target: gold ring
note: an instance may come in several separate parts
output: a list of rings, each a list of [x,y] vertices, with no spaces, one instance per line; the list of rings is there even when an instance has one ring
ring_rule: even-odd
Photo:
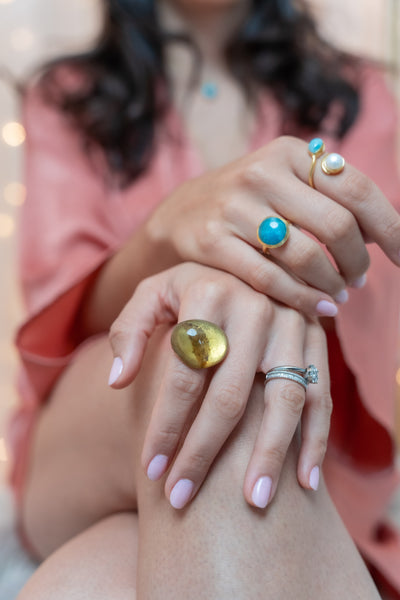
[[[309,155],[311,156],[312,160],[308,178],[308,182],[310,187],[315,188],[314,181],[313,179],[317,160],[325,151],[325,144],[321,138],[314,138],[309,142],[308,149]]]
[[[195,319],[180,322],[174,328],[171,335],[171,345],[174,351],[184,364],[192,368],[199,369],[208,368],[216,365],[224,359],[228,351],[228,340],[224,331],[215,324],[208,321]]]
[[[257,237],[262,247],[262,253],[267,254],[271,248],[272,249],[277,248],[284,245],[288,239],[290,232],[289,228],[290,222],[281,217],[271,216],[263,220],[258,227],[257,232]]]

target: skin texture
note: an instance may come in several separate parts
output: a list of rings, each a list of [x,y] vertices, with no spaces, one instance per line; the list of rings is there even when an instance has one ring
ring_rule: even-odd
[[[109,343],[103,336],[81,350],[57,383],[41,415],[35,433],[22,517],[26,531],[41,558],[49,557],[18,599],[22,600],[104,597],[120,599],[137,597],[145,599],[216,598],[322,598],[379,598],[365,567],[335,511],[320,476],[319,491],[315,468],[320,468],[324,454],[331,410],[324,334],[315,319],[318,302],[331,299],[366,271],[369,264],[363,237],[366,233],[398,264],[400,219],[377,188],[349,165],[334,179],[315,173],[316,191],[306,185],[310,163],[305,142],[281,137],[258,152],[233,161],[226,143],[226,165],[213,165],[209,139],[201,140],[212,170],[175,190],[123,248],[97,273],[81,311],[81,327],[89,334],[108,330],[112,323],[111,342],[115,357],[123,361],[114,391],[105,385],[112,358]],[[182,366],[169,347],[170,323],[195,316],[215,321],[226,330],[232,348],[226,360],[212,373],[195,373]],[[166,19],[184,21],[204,49],[208,39],[207,61],[232,84],[222,62],[218,41],[228,34],[244,4],[220,0],[160,3]],[[254,232],[266,214],[281,214],[325,243],[339,268],[335,271],[315,242],[293,226],[288,244],[272,252],[270,261],[260,254]],[[279,364],[319,364],[322,383],[306,392],[291,382],[274,381],[265,386],[257,374]],[[194,483],[182,504],[183,492],[175,500],[182,510],[171,507],[171,494],[180,480]],[[169,458],[152,482],[146,473],[153,457],[161,454]],[[266,295],[308,313],[309,318],[267,299]],[[254,506],[262,495],[269,507],[263,511]],[[138,534],[139,544],[137,571],[133,549]],[[147,277],[174,265],[179,265],[145,282]],[[246,339],[238,336],[238,324],[247,331]],[[210,35],[208,27],[212,21],[219,35]],[[326,230],[327,214],[336,227]],[[187,113],[187,126],[191,130],[193,115]],[[106,559],[104,569],[98,569],[100,556]],[[73,571],[82,574],[76,578],[67,577]],[[235,158],[243,153],[238,142]],[[242,144],[249,132],[243,129]]]
[[[192,488],[188,500],[193,498],[204,479],[209,468],[244,413],[256,373],[265,373],[276,364],[297,365],[317,363],[321,374],[318,386],[310,385],[306,393],[297,383],[286,380],[276,380],[265,386],[265,411],[244,480],[244,494],[248,503],[259,505],[255,495],[261,478],[271,478],[270,498],[262,498],[263,509],[275,493],[287,449],[301,419],[303,443],[298,466],[299,483],[309,490],[311,472],[321,467],[327,442],[332,404],[329,388],[329,376],[325,337],[322,328],[316,321],[308,320],[295,311],[276,304],[230,275],[188,262],[143,282],[111,328],[110,340],[114,355],[123,365],[122,372],[113,385],[120,389],[131,383],[138,374],[148,340],[160,324],[184,321],[196,313],[202,319],[218,324],[226,332],[230,345],[228,356],[215,370],[190,369],[170,350],[166,373],[163,377],[142,451],[142,464],[146,471],[155,456],[169,457],[162,470],[158,471],[158,479],[174,461],[165,485],[166,496],[174,503],[170,496],[184,485]],[[236,324],[245,316],[245,328]]]
[[[290,444],[275,497],[266,510],[255,509],[243,500],[242,485],[264,410],[264,387],[261,377],[254,382],[245,414],[216,459],[200,492],[188,507],[180,511],[173,509],[164,497],[165,477],[155,483],[148,479],[139,462],[143,439],[169,358],[169,328],[160,327],[150,341],[140,373],[133,384],[118,392],[108,388],[104,380],[89,376],[94,371],[105,371],[111,359],[107,339],[101,338],[81,351],[80,356],[61,378],[38,424],[23,517],[27,532],[43,557],[50,555],[17,600],[108,598],[135,599],[135,578],[138,598],[146,600],[196,598],[246,599],[295,597],[304,600],[333,600],[339,597],[363,600],[377,600],[379,596],[350,538],[331,503],[322,480],[318,492],[304,490],[298,484],[296,471],[299,449],[297,436]],[[129,506],[139,511],[139,554],[136,577],[132,541],[135,537],[136,521],[132,512],[126,517]]]

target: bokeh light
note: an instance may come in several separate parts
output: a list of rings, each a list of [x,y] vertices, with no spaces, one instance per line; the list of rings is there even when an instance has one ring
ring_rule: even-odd
[[[4,213],[0,213],[0,238],[6,238],[10,237],[13,233],[15,229],[15,222],[13,218],[9,215]]]
[[[3,126],[2,131],[2,135],[4,142],[10,146],[15,147],[19,146],[25,141],[26,135],[25,130],[22,124],[18,122],[8,122]]]
[[[7,462],[8,458],[8,454],[5,440],[4,438],[0,438],[0,462]]]
[[[4,188],[3,193],[6,203],[12,206],[20,206],[24,203],[26,195],[26,187],[22,183],[18,182],[9,182]]]

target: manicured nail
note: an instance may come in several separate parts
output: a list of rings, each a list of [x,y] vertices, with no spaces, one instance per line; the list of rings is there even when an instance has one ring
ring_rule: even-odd
[[[349,298],[349,295],[346,289],[342,289],[335,297],[335,302],[339,304],[343,304],[347,302]]]
[[[320,474],[320,470],[318,466],[315,466],[311,471],[309,479],[309,484],[312,489],[316,491],[318,490]]]
[[[117,381],[121,374],[123,369],[123,363],[121,358],[120,357],[116,357],[113,362],[109,377],[108,384],[108,385],[112,385]]]
[[[338,309],[336,305],[330,302],[325,300],[321,300],[317,305],[316,308],[319,315],[322,316],[335,317],[338,313]]]
[[[170,497],[170,502],[172,506],[176,509],[180,509],[184,507],[189,500],[192,494],[194,488],[194,484],[191,480],[187,479],[181,479],[176,483],[171,492]]]
[[[367,281],[367,276],[368,275],[364,274],[363,275],[351,283],[351,287],[358,289],[364,287]]]
[[[267,505],[270,497],[272,486],[272,481],[270,477],[265,476],[259,478],[256,483],[253,489],[252,496],[252,500],[255,506],[259,508],[265,508]]]
[[[164,473],[166,469],[168,462],[168,456],[164,455],[156,455],[151,461],[147,469],[147,474],[148,478],[152,481],[157,481]]]

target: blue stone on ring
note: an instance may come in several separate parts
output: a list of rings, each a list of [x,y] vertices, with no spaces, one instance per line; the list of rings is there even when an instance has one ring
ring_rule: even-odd
[[[320,138],[314,138],[309,142],[308,149],[310,154],[313,155],[311,154],[319,155],[324,151],[325,147],[323,140]]]
[[[259,241],[263,247],[263,251],[270,248],[277,248],[283,245],[287,240],[289,236],[289,223],[282,218],[271,216],[262,221],[258,228],[257,236]]]

